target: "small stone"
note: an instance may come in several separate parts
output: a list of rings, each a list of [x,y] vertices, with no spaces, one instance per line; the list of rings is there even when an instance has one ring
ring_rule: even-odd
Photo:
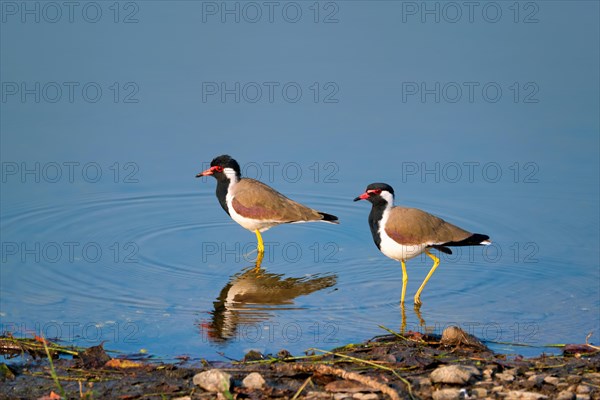
[[[191,400],[191,397],[189,396],[185,396],[181,397],[174,398],[171,400]]]
[[[487,396],[487,390],[484,388],[473,388],[471,391],[471,396],[477,398],[483,398]]]
[[[282,359],[288,358],[293,356],[292,355],[288,350],[284,349],[281,349],[277,354],[277,358]]]
[[[558,385],[560,381],[560,379],[556,377],[550,376],[548,376],[544,378],[544,382],[554,386]]]
[[[531,386],[539,388],[541,387],[546,377],[545,375],[533,375],[529,377],[527,381],[530,382]]]
[[[432,396],[434,400],[456,400],[460,398],[460,391],[459,389],[451,388],[444,388],[446,389],[441,389],[434,391]]]
[[[590,400],[590,395],[586,394],[577,394],[576,396],[576,400]]]
[[[481,373],[476,367],[468,366],[451,365],[449,366],[442,366],[433,371],[430,376],[432,382],[437,383],[464,384],[470,381],[473,377],[482,375]]]
[[[515,379],[514,375],[504,372],[506,373],[499,373],[495,375],[496,378],[506,382],[511,382]]]
[[[432,385],[432,383],[430,379],[429,378],[425,378],[417,377],[413,379],[412,382],[413,385],[421,388],[422,387],[427,387]]]
[[[464,345],[475,348],[481,350],[488,349],[478,339],[471,335],[466,332],[460,328],[455,326],[450,326],[443,330],[441,340],[441,344],[448,346],[459,346]]]
[[[264,378],[260,374],[256,372],[253,372],[244,378],[242,382],[243,386],[249,389],[253,390],[262,388],[265,384],[265,382]]]
[[[591,373],[587,373],[583,374],[583,377],[587,379],[590,379],[596,381],[600,381],[600,372],[589,372]]]
[[[504,389],[503,386],[495,386],[492,388],[492,392],[500,392]]]
[[[483,378],[486,380],[491,380],[492,378],[493,373],[494,373],[493,369],[488,368],[483,371]]]
[[[536,400],[547,399],[548,397],[539,393],[523,391],[514,390],[508,392],[505,398],[507,400]]]
[[[558,397],[557,395],[556,400],[574,400],[576,397],[574,393],[570,391],[566,390],[562,390],[564,391],[559,392]]]
[[[351,394],[345,393],[335,393],[333,396],[334,400],[342,400],[351,399]]]
[[[205,390],[211,392],[222,392],[229,391],[231,379],[231,375],[220,370],[216,369],[206,371],[196,374],[193,378],[193,383],[199,386]]]
[[[591,387],[587,385],[583,384],[579,384],[577,387],[576,392],[578,394],[587,394],[591,392]]]
[[[511,390],[511,391],[507,393],[505,399],[508,400],[538,400],[547,399],[548,397],[540,393],[530,392],[526,392],[522,390]]]
[[[255,361],[259,361],[264,359],[264,355],[261,352],[253,350],[250,350],[249,352],[245,354],[243,360],[244,362]]]
[[[577,384],[581,382],[582,378],[581,376],[577,375],[569,375],[566,379],[568,383],[575,384]]]

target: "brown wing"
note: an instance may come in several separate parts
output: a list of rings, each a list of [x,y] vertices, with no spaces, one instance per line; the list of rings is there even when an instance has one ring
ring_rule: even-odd
[[[470,232],[466,231],[435,216],[418,209],[413,208],[395,207],[391,211],[385,229],[386,233],[395,241],[401,244],[407,245],[424,244],[443,244],[449,242],[457,242],[466,239],[472,235]]]
[[[275,190],[259,181],[248,178],[242,178],[235,186],[235,192],[232,204],[236,212],[243,216],[256,219],[263,220],[277,221],[282,223],[304,221],[316,221],[324,218],[319,212],[294,201],[286,197]]]

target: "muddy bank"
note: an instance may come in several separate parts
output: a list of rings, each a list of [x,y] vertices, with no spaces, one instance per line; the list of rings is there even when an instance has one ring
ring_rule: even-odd
[[[56,358],[51,366],[46,359],[11,365],[0,364],[0,399],[31,399],[60,397],[98,399],[209,399],[216,398],[257,399],[436,399],[600,399],[600,353],[597,347],[585,344],[565,346],[562,355],[525,358],[494,353],[474,338],[456,328],[449,328],[442,337],[410,332],[403,336],[396,333],[375,338],[362,344],[353,344],[331,350],[310,349],[306,354],[293,356],[285,351],[269,356],[252,352],[239,362],[208,362],[167,364],[111,357],[99,346],[71,351],[78,354],[71,358],[57,357],[59,350],[49,350]],[[44,355],[38,345],[28,357]],[[0,340],[0,349],[6,350],[7,343]]]

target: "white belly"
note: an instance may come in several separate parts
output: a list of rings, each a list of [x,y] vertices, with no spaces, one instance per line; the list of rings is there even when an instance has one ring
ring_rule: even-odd
[[[272,227],[280,224],[280,222],[265,220],[258,220],[247,218],[237,213],[234,209],[232,204],[233,196],[227,194],[226,199],[227,204],[229,213],[232,219],[244,228],[254,232],[255,230],[259,230],[261,232],[265,231]]]
[[[415,257],[423,253],[427,246],[428,245],[403,245],[399,244],[389,237],[382,229],[380,247],[380,249],[384,255],[396,260],[407,260]]]
[[[396,242],[385,232],[385,227],[389,214],[389,210],[385,210],[379,225],[379,232],[381,240],[380,245],[380,249],[382,253],[390,258],[397,260],[407,260],[415,257],[424,252],[428,244],[403,245]]]

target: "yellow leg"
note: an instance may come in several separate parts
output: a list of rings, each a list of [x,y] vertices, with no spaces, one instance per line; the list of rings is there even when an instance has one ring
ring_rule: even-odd
[[[425,250],[425,252],[434,262],[434,263],[428,274],[421,285],[416,293],[414,298],[414,302],[417,306],[421,304],[420,295],[425,286],[430,278],[433,274],[439,264],[439,258],[432,254],[427,250]]]
[[[257,255],[257,259],[256,259],[254,271],[257,273],[260,272],[261,266],[262,261],[264,256],[264,253],[259,252]]]
[[[256,229],[255,232],[257,239],[257,250],[259,254],[263,254],[264,252],[264,245],[262,237],[258,229]]]
[[[405,295],[408,279],[408,277],[404,260],[401,260],[401,264],[402,268],[403,278],[402,280],[403,284],[401,296],[401,303],[402,307],[404,305]]]

